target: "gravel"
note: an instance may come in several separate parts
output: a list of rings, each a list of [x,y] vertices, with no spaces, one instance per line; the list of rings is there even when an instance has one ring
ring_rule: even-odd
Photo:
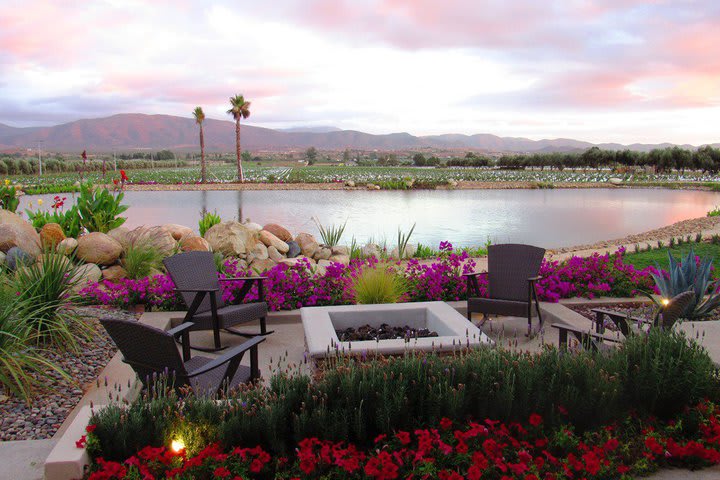
[[[43,375],[42,382],[48,387],[37,394],[30,405],[21,400],[7,395],[0,389],[0,441],[48,439],[53,436],[76,405],[90,385],[95,382],[99,374],[116,352],[115,346],[97,320],[100,316],[129,319],[137,319],[135,315],[114,309],[83,307],[77,309],[79,315],[95,327],[93,336],[89,339],[78,339],[80,352],[76,354],[55,349],[50,351],[48,358],[70,375],[70,380],[63,379],[57,372],[49,371]]]

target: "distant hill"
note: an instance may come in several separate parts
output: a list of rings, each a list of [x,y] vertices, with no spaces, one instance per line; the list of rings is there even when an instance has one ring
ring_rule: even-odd
[[[119,114],[104,118],[80,120],[56,126],[19,128],[0,124],[0,147],[7,149],[36,148],[39,142],[45,150],[76,152],[85,149],[96,152],[167,149],[188,150],[198,148],[198,129],[193,119],[167,115]],[[444,149],[468,149],[495,152],[565,152],[582,151],[594,145],[590,143],[569,139],[532,140],[520,137],[501,137],[489,134],[464,135],[454,134],[415,136],[408,133],[396,133],[376,135],[350,130],[342,130],[332,127],[300,127],[282,130],[276,130],[243,124],[241,141],[244,149],[255,150],[275,150],[304,149],[312,146],[325,150],[341,150],[346,148],[366,150],[396,150],[429,148]],[[229,152],[235,149],[235,127],[232,121],[207,119],[204,124],[206,149],[213,152]],[[615,150],[627,148],[644,151],[672,144],[649,145],[645,144],[623,145],[606,142],[598,147]]]

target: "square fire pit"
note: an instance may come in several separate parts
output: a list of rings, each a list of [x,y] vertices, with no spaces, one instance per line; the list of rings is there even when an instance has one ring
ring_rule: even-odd
[[[469,346],[474,347],[492,342],[489,338],[463,316],[444,302],[420,302],[414,303],[305,307],[301,308],[301,316],[309,355],[314,358],[321,358],[338,349],[347,353],[363,353],[400,354],[408,350],[435,351],[450,350]],[[363,340],[348,342],[340,342],[336,331],[368,325],[376,329],[384,323],[391,327],[409,327],[413,329],[426,329],[436,332],[438,336],[422,338],[370,340]]]

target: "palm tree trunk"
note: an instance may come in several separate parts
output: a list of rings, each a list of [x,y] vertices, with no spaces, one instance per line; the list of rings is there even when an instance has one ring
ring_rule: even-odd
[[[242,168],[241,157],[240,131],[240,121],[239,117],[236,121],[236,148],[237,170],[237,177],[239,182],[244,182],[244,177]]]
[[[206,164],[204,148],[204,136],[203,127],[200,123],[200,137],[201,159],[201,183],[206,183]]]

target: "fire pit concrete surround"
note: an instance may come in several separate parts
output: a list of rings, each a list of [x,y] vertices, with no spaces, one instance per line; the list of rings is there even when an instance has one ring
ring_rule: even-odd
[[[407,350],[432,351],[449,351],[467,346],[474,347],[493,342],[463,316],[445,302],[419,302],[414,303],[305,307],[300,309],[308,353],[313,358],[323,358],[331,351],[333,355],[336,350],[358,354],[366,353],[400,354]],[[367,325],[378,327],[383,323],[400,327],[406,326],[417,329],[425,328],[438,333],[438,337],[343,342],[339,341],[336,330]]]

